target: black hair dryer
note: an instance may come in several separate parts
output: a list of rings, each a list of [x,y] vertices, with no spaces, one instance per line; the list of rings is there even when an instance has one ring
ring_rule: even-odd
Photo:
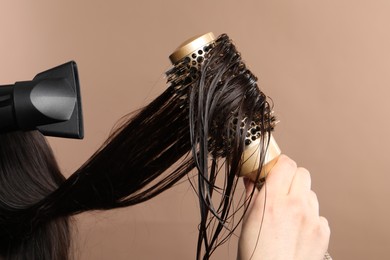
[[[80,90],[77,66],[74,60],[38,74],[30,81],[23,81],[10,85],[0,86],[0,132],[7,132],[21,130],[38,130],[43,134],[49,136],[82,139],[84,135]]]

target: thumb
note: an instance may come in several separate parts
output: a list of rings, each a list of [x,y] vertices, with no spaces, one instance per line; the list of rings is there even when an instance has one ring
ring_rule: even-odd
[[[251,198],[251,196],[253,196],[252,199],[253,200],[258,196],[256,195],[260,192],[256,189],[254,182],[252,181],[248,178],[244,177],[243,180],[246,194],[245,199],[247,203]]]

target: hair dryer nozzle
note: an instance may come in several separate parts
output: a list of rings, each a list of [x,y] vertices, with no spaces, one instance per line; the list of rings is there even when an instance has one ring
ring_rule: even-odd
[[[9,85],[4,87],[0,87],[0,131],[29,130],[36,129],[45,135],[50,136],[83,139],[83,123],[81,102],[80,89],[77,67],[76,63],[72,61],[43,72],[36,75],[32,81],[17,82],[13,85]]]

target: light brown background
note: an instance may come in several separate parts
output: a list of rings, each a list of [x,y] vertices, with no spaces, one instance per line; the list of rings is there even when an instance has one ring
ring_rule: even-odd
[[[213,31],[217,34],[225,32],[233,38],[252,71],[259,76],[262,89],[274,100],[276,112],[281,121],[275,135],[283,151],[312,172],[313,188],[317,193],[321,204],[321,213],[328,218],[332,229],[330,251],[335,259],[389,259],[388,249],[390,241],[389,226],[390,212],[388,201],[390,197],[389,155],[390,139],[389,109],[390,81],[390,2],[386,0],[355,0],[193,1],[174,0],[168,1],[75,1],[10,1],[0,0],[0,83],[5,84],[30,79],[38,72],[72,59],[78,62],[82,87],[86,136],[83,141],[50,139],[63,171],[68,175],[90,156],[108,135],[116,121],[126,113],[144,106],[165,88],[163,73],[169,67],[168,56],[179,43],[196,34]],[[103,213],[90,213],[77,216],[76,259],[193,259],[195,254],[195,240],[197,233],[198,214],[196,197],[188,184],[184,183],[151,201],[135,207]],[[237,239],[233,238],[230,243],[220,249],[213,259],[235,259]]]

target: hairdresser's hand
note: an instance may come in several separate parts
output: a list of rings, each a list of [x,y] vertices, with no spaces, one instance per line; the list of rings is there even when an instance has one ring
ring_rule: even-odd
[[[255,190],[254,195],[244,218],[243,225],[239,242],[238,257],[239,260],[291,260],[322,260],[327,250],[330,236],[330,231],[328,223],[326,219],[319,216],[319,206],[317,198],[315,194],[311,189],[311,180],[309,172],[305,169],[297,167],[295,162],[282,154],[267,178],[266,185],[259,191]],[[244,180],[247,196],[252,192],[254,184],[248,180]]]

